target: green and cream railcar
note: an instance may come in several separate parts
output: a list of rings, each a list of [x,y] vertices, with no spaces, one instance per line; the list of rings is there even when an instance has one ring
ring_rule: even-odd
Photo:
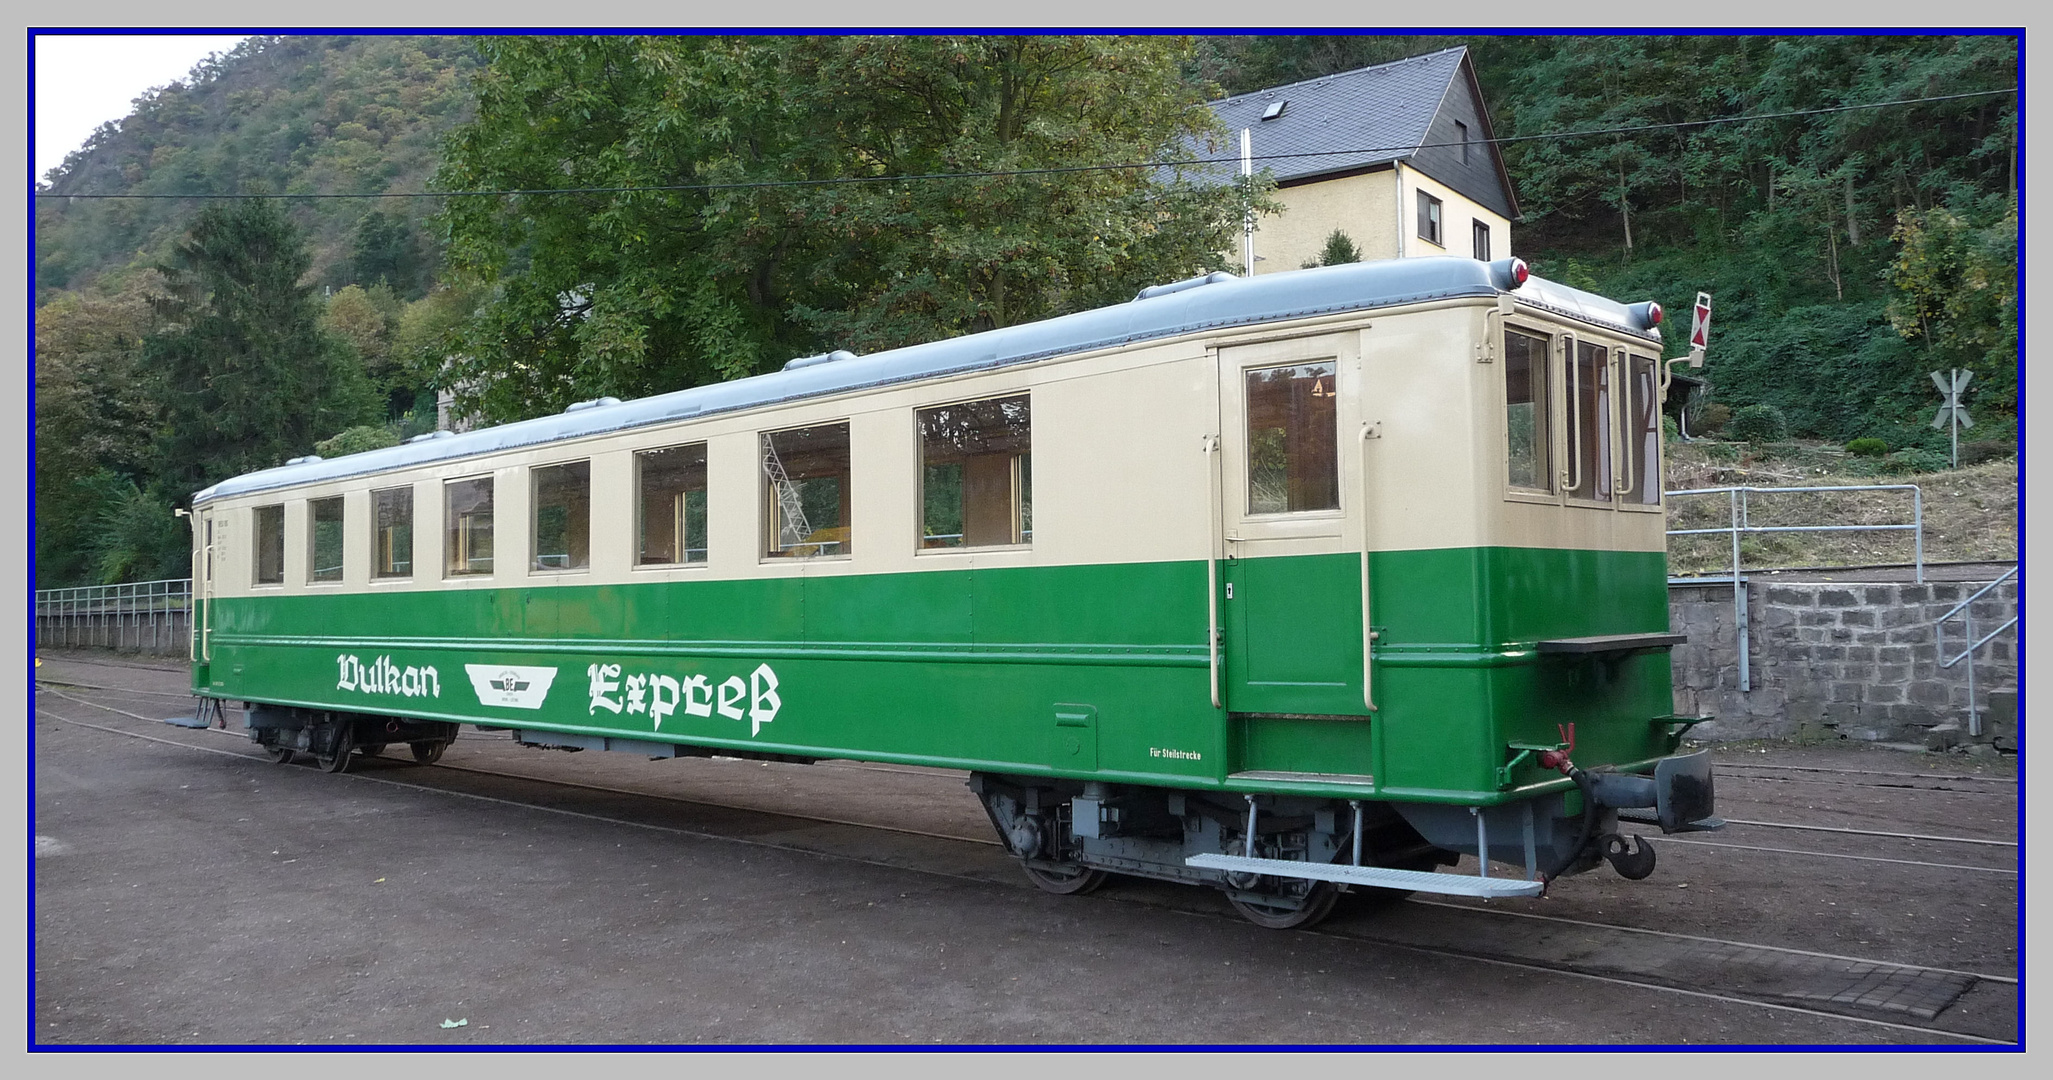
[[[1671,715],[1659,426],[1659,314],[1531,278],[1516,260],[1431,259],[1348,265],[1244,280],[1218,275],[1148,290],[1129,304],[880,354],[803,357],[777,373],[626,402],[601,399],[553,416],[239,476],[195,496],[195,692],[250,703],[250,735],[284,761],[303,750],[333,770],[377,744],[405,742],[430,761],[465,722],[533,744],[681,756],[861,759],[967,769],[1002,838],[1044,888],[1079,892],[1113,871],[1217,885],[1257,922],[1299,926],[1325,913],[1337,888],[1372,887],[1517,895],[1608,857],[1628,875],[1650,870],[1651,850],[1617,836],[1618,812],[1648,814],[1669,830],[1706,826],[1712,795],[1703,755],[1672,757],[1689,720]],[[1481,876],[1426,872],[1463,853],[1480,855]],[[1491,859],[1525,867],[1489,878]]]

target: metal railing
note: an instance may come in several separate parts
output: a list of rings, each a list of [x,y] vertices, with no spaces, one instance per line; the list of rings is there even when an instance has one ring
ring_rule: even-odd
[[[1676,490],[1664,493],[1669,498],[1725,494],[1731,511],[1728,524],[1720,527],[1667,530],[1669,536],[1729,534],[1731,556],[1730,577],[1670,577],[1670,584],[1699,585],[1730,584],[1734,595],[1734,614],[1738,645],[1738,689],[1743,692],[1751,691],[1749,614],[1741,544],[1741,534],[1756,533],[1882,531],[1912,531],[1916,582],[1924,583],[1922,528],[1922,491],[1917,484],[1795,487],[1730,487]],[[1759,494],[1807,494],[1857,491],[1910,491],[1912,498],[1911,522],[1905,523],[1834,525],[1756,525],[1751,522],[1749,496]]]
[[[2019,618],[2016,614],[1980,638],[1975,637],[1973,603],[2019,575],[2020,567],[2013,567],[2002,575],[1963,600],[1933,622],[1935,646],[1941,669],[1948,669],[1967,659],[1966,675],[1969,709],[1969,736],[1982,735],[1979,707],[1976,698],[1973,653],[2005,631],[2018,624]],[[1945,636],[1945,622],[1957,617],[1964,621],[1964,637],[1970,643],[1957,654],[1947,658]]]
[[[37,646],[88,646],[157,651],[185,652],[191,627],[191,579],[185,578],[110,585],[37,590],[35,594],[36,640]]]

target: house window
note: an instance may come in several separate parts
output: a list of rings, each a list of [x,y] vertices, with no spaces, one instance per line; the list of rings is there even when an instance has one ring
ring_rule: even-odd
[[[1029,543],[1032,535],[1030,401],[1027,394],[917,410],[921,444],[922,548],[985,547]]]
[[[253,516],[254,544],[254,584],[284,584],[283,558],[284,554],[284,509],[282,504],[254,507]]]
[[[1508,459],[1507,479],[1510,487],[1549,492],[1553,488],[1550,464],[1548,374],[1548,338],[1505,330],[1506,415]]]
[[[1336,365],[1331,361],[1251,370],[1246,373],[1248,432],[1248,514],[1264,514],[1334,509],[1338,507]]]
[[[380,578],[411,577],[413,552],[412,515],[413,491],[410,486],[372,492],[374,527],[374,576]]]
[[[849,555],[853,552],[850,525],[852,518],[849,425],[845,422],[761,434],[761,445],[765,506],[765,557],[778,558]]]
[[[1473,256],[1476,260],[1487,262],[1491,260],[1490,228],[1488,224],[1477,220],[1472,222],[1472,234]]]
[[[1441,200],[1423,191],[1418,191],[1417,195],[1418,203],[1418,234],[1420,238],[1439,246],[1444,246],[1442,238],[1442,207]]]
[[[589,567],[590,483],[589,460],[532,469],[532,571],[585,569]]]
[[[638,560],[639,565],[667,565],[707,561],[707,465],[706,444],[701,442],[638,453],[640,536]]]
[[[489,476],[475,479],[445,483],[446,572],[449,576],[490,575],[493,571],[493,480]]]
[[[1454,125],[1457,130],[1462,165],[1470,165],[1470,141],[1469,130],[1466,124],[1460,121],[1455,121]]]
[[[310,582],[340,582],[343,578],[343,549],[344,501],[341,496],[309,501],[309,553],[308,574]]]

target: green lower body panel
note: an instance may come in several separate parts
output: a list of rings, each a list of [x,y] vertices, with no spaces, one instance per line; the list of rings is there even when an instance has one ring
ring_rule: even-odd
[[[1208,643],[1207,563],[1177,562],[813,578],[243,597],[211,601],[211,657],[195,670],[195,687],[214,696],[287,705],[815,757],[841,757],[1191,788],[1243,789],[1250,775],[1302,774],[1291,789],[1336,796],[1484,803],[1519,798],[1562,783],[1508,746],[1574,740],[1578,764],[1641,762],[1672,751],[1670,678],[1665,651],[1559,659],[1537,652],[1540,639],[1666,630],[1666,572],[1663,554],[1487,548],[1375,553],[1371,561],[1370,621],[1379,632],[1365,687],[1359,554],[1277,557],[1221,567],[1222,646],[1217,673]]]

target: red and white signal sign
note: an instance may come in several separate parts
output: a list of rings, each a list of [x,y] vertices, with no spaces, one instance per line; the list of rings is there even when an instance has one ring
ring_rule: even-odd
[[[1695,303],[1690,341],[1691,349],[1706,349],[1711,315],[1711,298],[1707,292],[1698,292]]]

